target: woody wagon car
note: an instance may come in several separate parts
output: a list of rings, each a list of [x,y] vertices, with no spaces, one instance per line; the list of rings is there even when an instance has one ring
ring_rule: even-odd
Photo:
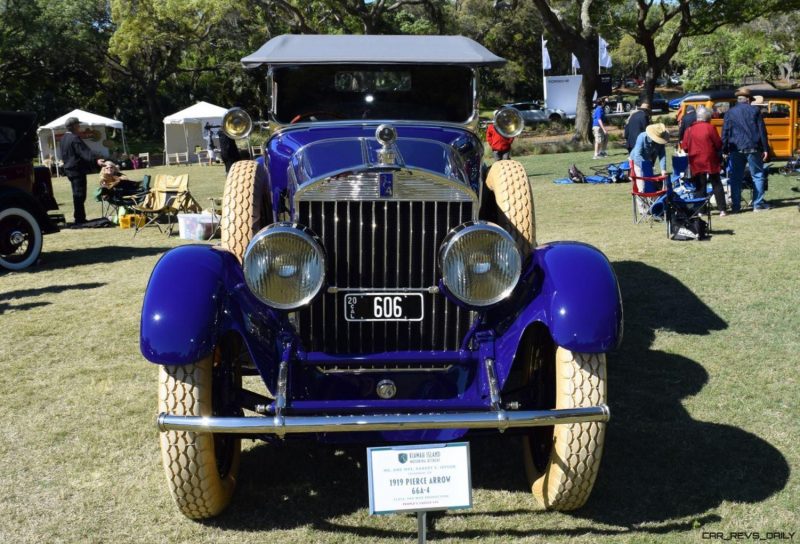
[[[472,429],[518,432],[522,440],[523,462],[533,494],[547,509],[570,510],[586,502],[598,471],[609,412],[606,402],[606,353],[620,341],[622,314],[617,281],[606,256],[591,246],[575,242],[536,243],[532,189],[523,167],[516,161],[498,161],[486,170],[478,130],[477,71],[506,62],[468,38],[433,36],[279,36],[242,60],[247,69],[265,66],[270,90],[270,136],[260,159],[234,163],[224,189],[221,245],[188,245],[168,251],[155,266],[144,297],[140,346],[146,359],[160,366],[158,426],[169,489],[181,512],[194,519],[216,515],[229,503],[238,474],[241,438],[276,440],[299,436],[324,441],[382,443],[444,442],[459,439]],[[253,125],[247,112],[233,108],[223,119],[223,128],[230,137],[245,138]],[[494,125],[509,137],[519,133],[524,122],[511,107],[497,112]]]

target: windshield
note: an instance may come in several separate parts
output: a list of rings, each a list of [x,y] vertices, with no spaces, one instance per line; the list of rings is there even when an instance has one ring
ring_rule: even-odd
[[[307,121],[379,119],[384,120],[409,120],[466,122],[473,114],[473,72],[467,67],[397,65],[388,67],[367,65],[307,65],[275,69],[273,73],[274,114],[277,122],[284,123]]]

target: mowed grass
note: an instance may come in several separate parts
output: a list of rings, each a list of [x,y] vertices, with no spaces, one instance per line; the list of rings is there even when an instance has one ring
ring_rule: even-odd
[[[566,514],[540,511],[526,487],[517,438],[497,435],[471,437],[474,508],[435,517],[432,542],[701,542],[703,532],[795,532],[800,539],[798,355],[800,235],[798,179],[772,175],[768,194],[776,209],[713,220],[713,238],[705,242],[669,242],[662,226],[632,225],[629,185],[554,185],[573,162],[588,174],[591,153],[521,157],[534,185],[539,242],[574,239],[598,246],[612,261],[620,282],[625,311],[625,337],[621,348],[609,354],[609,399],[612,410],[603,462],[593,495],[582,511]],[[186,242],[148,227],[134,239],[129,229],[66,230],[46,238],[41,264],[21,273],[0,272],[0,386],[3,438],[0,444],[0,542],[347,542],[416,542],[416,522],[412,515],[369,516],[364,445],[338,447],[297,440],[267,444],[245,441],[238,489],[231,507],[217,519],[201,523],[186,520],[174,507],[164,481],[155,425],[157,368],[142,359],[138,346],[139,312],[149,273],[162,253]],[[223,193],[222,167],[155,167],[151,172],[190,172],[191,190],[202,204]],[[71,198],[65,178],[53,180],[62,211],[71,219]],[[99,216],[99,203],[88,202],[89,217]],[[612,151],[609,161],[624,160],[623,151]]]

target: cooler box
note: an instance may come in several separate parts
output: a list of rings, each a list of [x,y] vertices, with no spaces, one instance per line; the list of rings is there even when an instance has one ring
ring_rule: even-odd
[[[181,239],[194,240],[207,240],[211,238],[219,219],[215,219],[213,215],[202,213],[197,214],[189,213],[179,213],[178,216],[179,235]]]
[[[145,223],[145,216],[138,214],[127,214],[123,215],[120,215],[118,219],[120,228],[123,229],[128,229],[136,227],[140,228],[144,227]]]

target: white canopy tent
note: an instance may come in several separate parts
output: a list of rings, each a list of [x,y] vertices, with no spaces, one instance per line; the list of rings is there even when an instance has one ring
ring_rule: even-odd
[[[170,156],[179,153],[189,153],[194,151],[195,147],[206,148],[203,129],[207,123],[217,128],[221,125],[222,119],[227,109],[202,101],[164,118],[164,144],[166,164],[169,164]]]
[[[39,127],[37,131],[40,151],[40,160],[44,165],[46,157],[55,162],[57,175],[59,166],[61,162],[60,152],[58,143],[66,131],[65,123],[69,117],[76,117],[80,122],[79,135],[92,151],[94,153],[103,157],[109,157],[108,142],[106,138],[105,128],[119,129],[121,133],[123,152],[128,154],[124,131],[124,124],[120,121],[77,109],[76,109],[44,125]]]

